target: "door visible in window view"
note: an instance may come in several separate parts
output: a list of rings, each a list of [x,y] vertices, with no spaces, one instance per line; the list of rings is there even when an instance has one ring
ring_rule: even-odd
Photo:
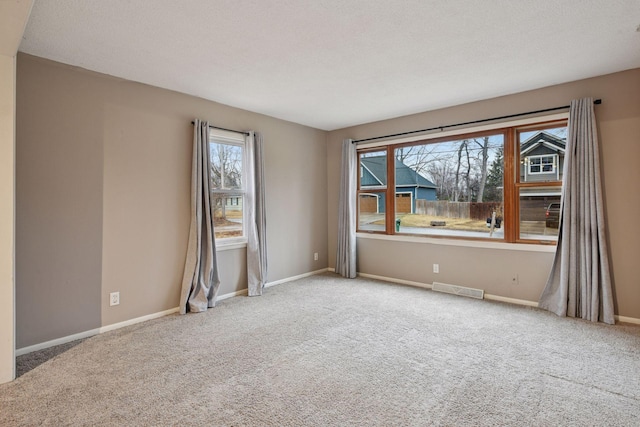
[[[563,125],[556,127],[541,129],[526,129],[518,132],[518,139],[520,170],[517,186],[518,192],[519,220],[519,240],[546,240],[553,241],[557,240],[559,222],[563,167],[565,152],[567,127]]]

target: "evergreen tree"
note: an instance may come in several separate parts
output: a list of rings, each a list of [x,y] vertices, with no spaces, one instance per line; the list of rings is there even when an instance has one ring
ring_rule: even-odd
[[[484,202],[498,202],[503,200],[503,189],[504,185],[503,181],[504,159],[504,150],[502,147],[497,150],[496,155],[491,165],[491,167],[488,173],[484,194]]]

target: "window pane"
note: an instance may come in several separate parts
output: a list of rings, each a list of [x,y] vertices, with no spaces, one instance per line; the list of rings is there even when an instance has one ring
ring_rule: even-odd
[[[547,240],[557,240],[560,208],[561,186],[555,187],[546,187],[520,188],[519,194],[520,216],[520,239]]]
[[[211,171],[212,189],[242,189],[243,157],[243,147],[239,145],[221,143],[219,142],[210,142]]]
[[[368,231],[385,231],[385,192],[371,192],[369,193],[360,193],[358,197],[358,229]]]
[[[529,130],[525,132],[519,132],[518,140],[520,149],[520,182],[538,182],[561,181],[562,179],[564,156],[566,141],[567,130],[566,126],[548,129],[538,130]]]
[[[216,239],[239,237],[243,237],[243,202],[244,196],[241,194],[220,194],[216,193],[212,195],[214,208],[214,230]]]
[[[386,151],[377,151],[375,152],[365,152],[359,154],[360,166],[360,189],[365,190],[371,190],[385,188],[387,183],[387,166]]]
[[[504,138],[502,134],[395,148],[395,197],[396,231],[402,233],[456,236],[504,238],[502,220],[504,215],[503,202]],[[492,230],[490,226],[494,211],[497,219]]]

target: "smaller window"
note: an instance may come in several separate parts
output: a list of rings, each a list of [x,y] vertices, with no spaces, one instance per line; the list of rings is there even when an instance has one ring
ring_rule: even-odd
[[[528,158],[529,162],[529,174],[551,173],[555,173],[556,167],[556,155],[542,155],[540,156],[532,156]]]
[[[245,142],[244,138],[235,134],[228,135],[228,132],[212,131],[210,135],[209,153],[211,164],[211,196],[213,208],[215,238],[223,244],[230,243],[236,243],[245,239],[245,215],[243,207],[245,198],[245,181],[244,170]]]

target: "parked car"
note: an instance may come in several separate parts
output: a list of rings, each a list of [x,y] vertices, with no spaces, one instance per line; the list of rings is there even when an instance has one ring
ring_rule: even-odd
[[[546,210],[545,219],[545,223],[546,227],[551,228],[559,228],[560,208],[560,203],[551,203]]]

